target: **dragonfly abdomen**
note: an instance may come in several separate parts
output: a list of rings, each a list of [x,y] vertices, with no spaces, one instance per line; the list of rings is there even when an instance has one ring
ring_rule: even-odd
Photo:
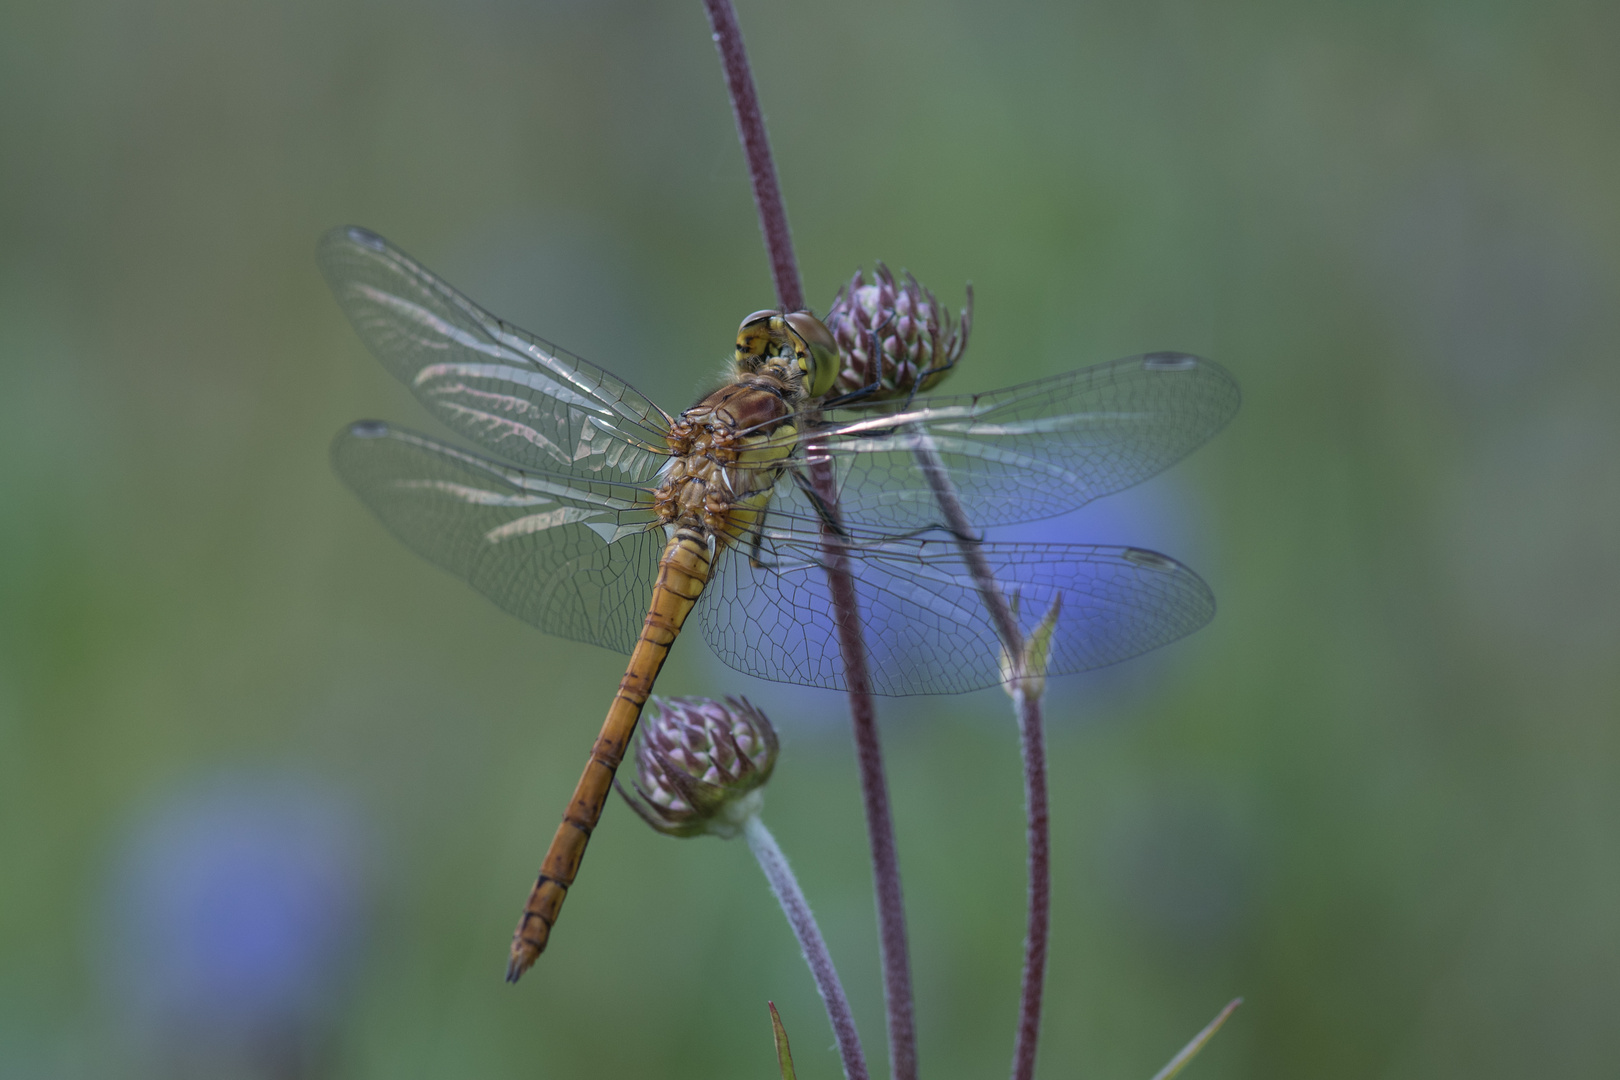
[[[591,834],[602,813],[617,769],[625,755],[642,710],[671,647],[706,584],[712,567],[711,543],[705,532],[697,527],[677,527],[660,557],[659,572],[642,630],[584,770],[550,846],[515,933],[506,978],[514,983],[543,952],[568,890],[577,875]]]

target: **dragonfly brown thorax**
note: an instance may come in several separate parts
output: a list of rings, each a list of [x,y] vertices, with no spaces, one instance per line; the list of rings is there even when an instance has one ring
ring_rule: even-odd
[[[747,375],[715,391],[680,416],[667,436],[671,457],[662,485],[655,491],[655,507],[663,524],[698,528],[722,545],[748,533],[792,453],[796,431],[794,393],[779,379],[766,375]]]
[[[836,343],[826,326],[808,312],[759,311],[742,320],[736,343],[733,381],[710,394],[680,416],[667,437],[671,458],[655,496],[655,507],[664,526],[697,528],[722,546],[747,534],[755,525],[794,448],[798,414],[809,402],[826,394],[839,368]]]

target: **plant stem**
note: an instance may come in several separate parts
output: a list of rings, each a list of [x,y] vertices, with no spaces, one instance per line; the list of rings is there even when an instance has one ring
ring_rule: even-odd
[[[891,1073],[896,1080],[917,1080],[917,1057],[907,938],[897,854],[857,599],[840,538],[826,521],[822,527],[831,596],[835,608],[872,855],[887,1014]],[[804,308],[804,295],[766,131],[739,26],[730,0],[703,0],[724,69],[742,146],[746,157],[780,308],[792,312]],[[824,458],[809,465],[811,480],[833,517],[837,514],[837,492],[830,467]]]
[[[1025,649],[1017,621],[989,566],[948,473],[929,435],[914,428],[914,454],[942,511],[947,527],[953,534],[1008,656],[1012,659],[1014,678],[1008,683],[1020,732],[1020,746],[1024,769],[1028,875],[1027,922],[1019,1017],[1011,1075],[1014,1080],[1032,1080],[1036,1061],[1050,925],[1050,830],[1041,692],[1027,692],[1028,683],[1020,677]]]
[[[721,58],[740,139],[746,158],[779,303],[783,311],[795,311],[804,308],[804,294],[766,130],[736,14],[730,0],[704,0],[713,36]]]
[[[797,939],[824,1003],[838,1046],[847,1080],[868,1080],[869,1075],[851,1010],[828,950],[804,895],[782,851],[759,817],[755,815],[747,820],[745,832],[749,845],[768,881]]]
[[[1028,872],[1027,923],[1019,1018],[1012,1069],[1013,1080],[1031,1080],[1035,1069],[1050,924],[1050,835],[1043,725],[1040,694],[1026,695],[1021,687],[1013,691],[1014,706],[1020,720],[1020,742],[1024,767]]]
[[[839,636],[871,851],[880,935],[880,957],[883,969],[891,1074],[897,1080],[917,1080],[917,1057],[908,943],[898,857],[877,725],[855,585],[844,549],[844,540],[829,522],[822,522],[823,551]],[[810,482],[829,513],[836,520],[837,507],[836,488],[829,461],[812,446],[808,449]]]

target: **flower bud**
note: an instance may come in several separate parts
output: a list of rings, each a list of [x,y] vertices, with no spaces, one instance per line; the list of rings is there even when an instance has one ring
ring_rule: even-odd
[[[676,836],[715,835],[726,837],[738,835],[749,817],[757,813],[763,798],[758,790],[772,773],[779,746],[774,730],[765,715],[745,699],[729,697],[722,702],[703,698],[652,699],[636,752],[634,795],[619,786],[620,793],[637,813],[657,831]]]
[[[967,288],[967,304],[956,323],[935,296],[907,273],[900,283],[884,264],[876,264],[872,283],[867,284],[860,269],[838,294],[824,321],[838,345],[842,365],[833,393],[850,394],[871,387],[862,400],[880,400],[928,390],[944,378],[965,350],[971,325],[972,288]]]
[[[1000,663],[1004,690],[1010,695],[1020,693],[1027,698],[1039,698],[1044,692],[1051,642],[1061,610],[1063,593],[1055,594],[1051,605],[1036,628],[1021,642],[1021,656],[1014,658],[1004,642],[1000,652]],[[1009,604],[1016,624],[1018,614],[1019,598],[1015,593]]]

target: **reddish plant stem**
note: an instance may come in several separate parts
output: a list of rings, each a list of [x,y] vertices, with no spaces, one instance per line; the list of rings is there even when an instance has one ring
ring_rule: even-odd
[[[1020,723],[1020,738],[1024,767],[1028,873],[1029,877],[1027,923],[1019,1018],[1011,1076],[1015,1080],[1031,1080],[1035,1071],[1049,934],[1050,914],[1050,833],[1041,695],[1026,695],[1021,688],[1012,695]]]
[[[785,311],[796,311],[805,307],[804,294],[765,125],[737,18],[730,0],[704,0],[713,38],[721,57],[740,140],[744,149],[780,308]]]
[[[1019,677],[1025,647],[1016,619],[993,574],[948,473],[931,439],[921,430],[915,431],[914,454],[940,507],[948,529],[953,533],[1007,655],[1013,659],[1014,677],[1009,685],[1019,726],[1025,785],[1028,880],[1026,937],[1019,1017],[1011,1075],[1014,1080],[1032,1080],[1036,1061],[1050,927],[1050,831],[1041,691],[1027,692],[1031,684]]]
[[[917,1056],[907,937],[897,853],[856,592],[840,537],[828,522],[822,523],[830,591],[837,621],[872,855],[887,1013],[891,1075],[897,1080],[917,1080]],[[792,311],[804,308],[804,295],[766,131],[739,26],[730,0],[703,0],[722,63],[746,159],[781,310]],[[811,481],[835,521],[837,516],[837,491],[830,467],[824,457],[808,465]]]
[[[889,802],[857,596],[841,536],[825,521],[821,532],[830,593],[837,624],[871,850],[880,934],[880,947],[888,1025],[891,1076],[898,1080],[917,1080],[917,1057],[908,943],[896,842]],[[814,489],[836,522],[836,487],[829,460],[809,447],[809,473]]]

